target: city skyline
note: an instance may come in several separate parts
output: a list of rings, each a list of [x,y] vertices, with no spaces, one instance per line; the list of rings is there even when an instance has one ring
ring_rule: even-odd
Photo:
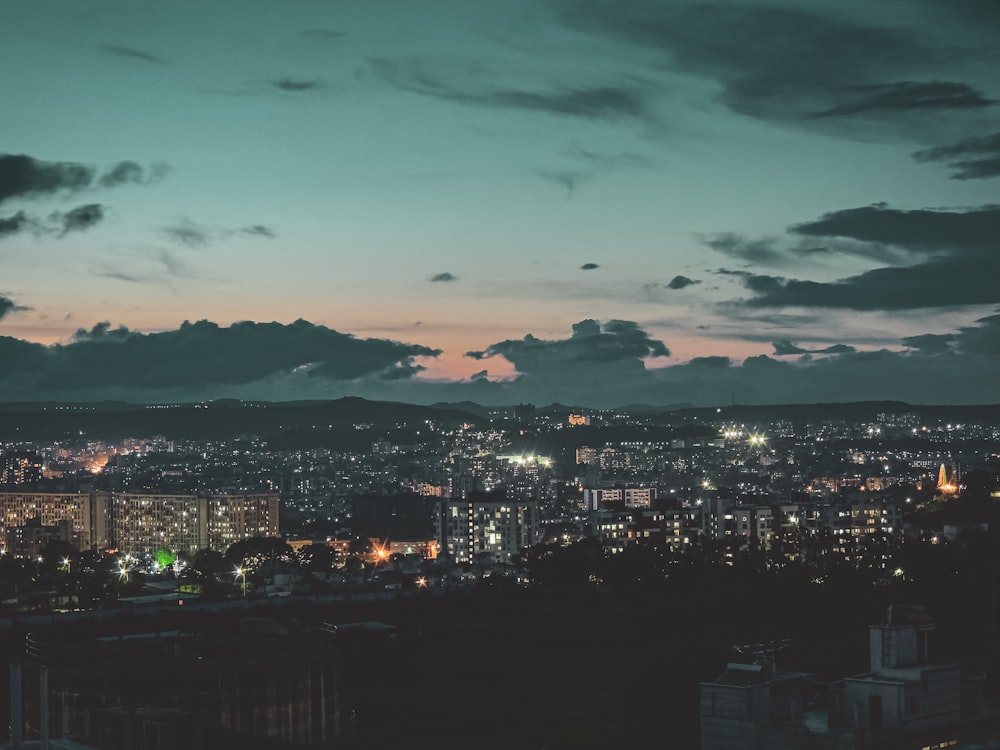
[[[492,404],[559,401],[584,405],[769,403],[893,399],[922,403],[994,403],[1000,351],[1000,211],[995,200],[1000,154],[994,51],[1000,11],[987,1],[807,2],[518,2],[490,8],[458,3],[238,4],[32,3],[16,0],[0,10],[0,61],[10,77],[7,104],[0,123],[0,400],[191,400],[228,397],[280,400],[351,395],[426,403],[467,399]]]

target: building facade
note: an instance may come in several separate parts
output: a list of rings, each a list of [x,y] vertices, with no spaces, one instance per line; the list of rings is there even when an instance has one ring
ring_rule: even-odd
[[[151,553],[160,548],[191,553],[207,548],[223,551],[239,540],[256,536],[273,537],[279,534],[277,493],[215,493],[174,495],[130,492],[116,493],[97,492],[81,493],[0,492],[0,518],[6,530],[28,526],[29,519],[38,519],[41,526],[53,527],[66,522],[70,528],[70,540],[77,548],[98,550],[116,547],[124,552],[135,555]]]

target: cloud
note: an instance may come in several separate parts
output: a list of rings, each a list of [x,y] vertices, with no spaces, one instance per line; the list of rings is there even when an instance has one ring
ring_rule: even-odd
[[[199,394],[289,376],[306,362],[312,366],[298,371],[297,378],[313,381],[315,387],[367,378],[396,380],[409,378],[421,368],[414,358],[437,356],[441,351],[424,346],[379,339],[361,339],[301,320],[291,324],[240,322],[224,328],[208,321],[182,324],[179,329],[147,334],[103,323],[78,331],[68,344],[45,346],[0,336],[0,357],[6,363],[0,375],[0,386],[7,392],[35,399],[118,393],[124,396]]]
[[[952,252],[987,256],[994,254],[1000,234],[1000,206],[984,206],[976,209],[958,210],[927,209],[909,210],[892,209],[887,204],[880,204],[831,212],[814,221],[796,225],[790,230],[797,234],[818,237],[838,237],[867,242],[890,244],[916,254],[933,255]]]
[[[666,285],[667,288],[674,290],[680,290],[693,285],[700,284],[701,280],[694,280],[682,275],[676,275]]]
[[[481,352],[469,352],[476,359],[499,355],[514,363],[520,375],[512,380],[492,384],[493,403],[558,402],[609,408],[633,403],[719,405],[734,401],[751,404],[804,403],[879,400],[901,400],[916,403],[939,403],[943,392],[964,403],[992,403],[996,399],[995,373],[1000,364],[1000,313],[980,320],[954,334],[944,334],[945,346],[938,345],[931,335],[920,338],[921,350],[914,348],[918,342],[909,339],[905,350],[858,351],[841,343],[814,350],[802,348],[787,341],[775,343],[777,356],[799,355],[793,362],[764,355],[746,358],[741,364],[725,356],[701,356],[686,363],[644,368],[641,341],[653,341],[636,323],[627,324],[627,338],[641,343],[637,348],[623,347],[606,359],[587,357],[596,348],[590,338],[607,331],[591,320],[578,323],[570,339],[546,341],[528,335],[524,339],[500,342]],[[962,372],[962,392],[953,393],[956,372]],[[452,385],[451,397],[457,400],[465,396]]]
[[[268,239],[273,239],[277,237],[277,235],[275,231],[269,227],[262,225],[253,225],[251,226],[244,227],[239,230],[243,233]]]
[[[915,152],[911,155],[917,162],[949,161],[949,168],[955,170],[952,179],[965,180],[986,178],[1000,176],[1000,131],[987,136],[968,138],[951,145],[931,148]]]
[[[843,344],[837,344],[818,349],[806,349],[798,346],[787,340],[772,343],[774,350],[774,355],[779,356],[813,354],[843,354],[852,353],[858,351],[855,347]]]
[[[778,265],[787,261],[787,255],[777,248],[777,241],[772,239],[751,240],[732,233],[723,233],[704,240],[705,244],[715,250],[731,257],[761,265]]]
[[[64,212],[54,211],[45,219],[20,211],[9,217],[0,217],[0,240],[24,232],[30,232],[37,235],[55,236],[61,238],[71,232],[83,231],[97,225],[105,218],[105,207],[97,203],[82,205]]]
[[[644,358],[669,357],[669,351],[665,344],[651,337],[633,321],[612,320],[603,324],[589,319],[573,324],[571,338],[559,340],[541,340],[528,333],[523,339],[498,342],[481,351],[469,351],[466,356],[479,360],[499,356],[509,361],[523,377],[543,383],[548,387],[558,386],[559,382],[568,383],[598,382],[610,375],[627,378],[636,376],[645,370]]]
[[[883,204],[876,205],[827,213],[818,220],[793,226],[790,231],[801,236],[833,238],[858,243],[852,252],[870,257],[884,257],[889,247],[898,259],[897,265],[878,268],[832,282],[819,282],[758,274],[743,274],[741,283],[756,295],[744,304],[756,307],[804,307],[864,310],[898,310],[1000,303],[1000,288],[993,281],[1000,273],[1000,205],[963,210],[942,210],[938,209],[898,210]]]
[[[958,337],[954,334],[946,334],[942,335],[932,334],[923,334],[904,338],[902,342],[906,347],[914,349],[924,354],[929,354],[934,355],[953,351],[953,344]]]
[[[105,207],[99,204],[85,204],[63,213],[57,213],[53,215],[55,219],[61,226],[61,235],[63,236],[69,232],[82,231],[90,228],[101,222],[105,216]]]
[[[453,274],[449,272],[443,272],[432,275],[428,280],[433,283],[446,282],[450,282],[455,281],[459,278]]]
[[[695,76],[713,84],[720,102],[735,112],[763,119],[795,123],[867,137],[873,134],[859,120],[880,120],[918,133],[929,128],[962,128],[955,114],[980,111],[991,103],[977,90],[963,82],[899,80],[925,71],[932,73],[955,58],[955,51],[931,36],[901,25],[891,26],[877,19],[867,23],[860,13],[843,12],[833,4],[708,2],[670,3],[630,0],[612,4],[596,0],[581,0],[565,4],[558,20],[570,28],[652,53],[662,69]],[[965,49],[964,59],[988,61],[993,51]],[[952,121],[927,123],[927,111],[948,111]],[[903,129],[873,131],[876,136],[898,138]]]
[[[976,326],[961,327],[957,332],[944,334],[924,334],[903,339],[903,344],[924,354],[933,355],[953,354],[964,355],[989,355],[1000,356],[1000,314],[995,314],[975,320]]]
[[[167,65],[166,60],[160,57],[150,53],[130,47],[121,45],[102,44],[99,49],[106,54],[134,61],[158,65]]]
[[[158,284],[173,288],[175,280],[193,278],[197,275],[195,269],[171,252],[167,250],[159,250],[146,260],[152,260],[155,264],[155,268],[148,270],[125,270],[120,262],[113,266],[107,265],[99,265],[91,270],[92,275],[131,283],[144,284]]]
[[[32,199],[64,193],[73,194],[93,186],[113,187],[125,184],[148,184],[161,178],[169,168],[163,164],[153,165],[147,172],[137,163],[130,161],[120,162],[98,177],[95,167],[73,162],[53,162],[39,160],[26,155],[0,154],[0,203],[16,199]]]
[[[4,318],[8,315],[15,312],[27,311],[31,309],[31,308],[18,305],[4,295],[0,295],[0,319]]]
[[[169,239],[178,244],[191,248],[205,248],[218,236],[218,230],[213,228],[197,224],[189,219],[184,219],[173,225],[165,227],[161,230]]]
[[[850,87],[860,93],[860,97],[810,115],[814,117],[831,117],[886,112],[978,109],[995,105],[997,101],[985,98],[981,92],[964,83],[944,81],[918,82],[905,81]]]
[[[134,161],[122,161],[107,171],[98,178],[97,183],[103,187],[114,187],[129,184],[149,184],[163,178],[170,169],[165,163],[156,163],[146,170]]]
[[[310,91],[323,88],[323,84],[319,81],[313,80],[282,78],[268,82],[271,86],[281,91],[297,93]]]
[[[158,402],[224,397],[281,400],[297,398],[334,398],[347,395],[420,403],[469,400],[485,404],[548,403],[556,401],[608,409],[633,403],[716,405],[894,400],[915,403],[939,403],[944,392],[956,403],[991,403],[996,399],[996,375],[1000,362],[1000,310],[952,333],[924,334],[903,339],[904,350],[853,351],[842,344],[811,351],[786,341],[776,342],[776,356],[799,355],[792,362],[761,354],[739,362],[720,355],[697,357],[686,363],[647,368],[648,360],[667,356],[667,346],[630,321],[580,321],[566,339],[544,340],[532,336],[499,342],[469,355],[477,360],[500,356],[515,364],[518,376],[490,381],[485,368],[466,380],[447,381],[422,379],[420,358],[437,356],[439,349],[380,339],[361,339],[303,321],[290,324],[243,322],[225,328],[206,321],[184,324],[178,329],[148,335],[104,323],[79,331],[68,344],[47,346],[0,335],[0,387],[8,400],[80,400],[124,399]],[[0,310],[11,311],[0,296]],[[956,389],[956,373],[960,373],[961,388]]]
[[[15,214],[7,217],[0,217],[0,239],[26,231],[35,228],[37,220],[27,214],[23,211],[20,211]]]
[[[595,270],[601,267],[597,263],[588,262],[580,266],[580,270]]]
[[[30,198],[60,192],[76,192],[89,186],[94,179],[95,171],[93,167],[71,162],[48,162],[35,159],[26,155],[0,154],[0,203],[15,198]]]
[[[231,239],[234,235],[239,234],[265,239],[273,239],[277,237],[276,231],[267,226],[258,224],[246,226],[236,230],[201,224],[184,217],[172,225],[162,228],[161,232],[172,242],[192,249],[202,249],[210,246],[215,243]]]
[[[625,118],[642,118],[648,115],[645,97],[638,89],[612,85],[563,85],[535,90],[501,87],[493,83],[494,76],[481,65],[448,65],[422,58],[378,58],[370,60],[370,69],[383,80],[399,89],[451,102],[487,108],[514,109],[555,115],[604,120],[615,120]]]

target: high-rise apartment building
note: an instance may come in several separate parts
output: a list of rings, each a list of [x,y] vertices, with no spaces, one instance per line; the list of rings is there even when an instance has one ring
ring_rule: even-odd
[[[174,495],[134,492],[113,493],[101,492],[78,493],[14,492],[0,492],[0,520],[6,529],[26,526],[29,519],[38,518],[42,526],[55,526],[64,520],[72,525],[72,543],[81,550],[114,547],[133,555],[151,553],[160,548],[191,553],[206,547],[223,551],[232,544],[245,538],[279,536],[277,493],[213,493]]]
[[[478,497],[474,495],[464,500],[441,500],[435,522],[437,536],[441,541],[441,554],[448,554],[453,562],[468,563],[479,561],[506,563],[523,550],[537,543],[538,530],[538,504],[534,501],[501,499],[484,495]]]

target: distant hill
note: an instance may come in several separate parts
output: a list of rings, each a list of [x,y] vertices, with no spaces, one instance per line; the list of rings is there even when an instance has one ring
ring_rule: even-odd
[[[275,440],[289,447],[363,445],[380,435],[402,443],[416,438],[428,420],[443,425],[488,424],[491,413],[513,414],[514,407],[498,408],[466,402],[425,406],[348,397],[336,400],[281,402],[224,400],[201,403],[143,405],[121,402],[73,403],[0,403],[0,440],[116,439],[162,435],[170,439],[225,439],[243,435],[255,435]],[[975,406],[915,405],[894,401],[804,404],[755,406],[738,404],[715,407],[655,407],[643,405],[604,411],[608,414],[632,413],[643,418],[646,426],[631,428],[618,420],[615,429],[596,421],[594,428],[576,428],[553,442],[560,444],[568,441],[626,439],[637,428],[645,439],[664,438],[667,434],[649,430],[655,426],[673,430],[721,420],[752,424],[783,420],[806,423],[876,420],[879,414],[915,414],[925,424],[976,422],[1000,423],[1000,404]],[[537,415],[561,420],[570,412],[601,414],[598,410],[554,404],[537,408]]]
[[[222,439],[247,434],[266,436],[311,433],[390,432],[394,430],[419,430],[428,420],[441,424],[480,423],[483,417],[457,409],[430,407],[391,402],[377,402],[354,397],[335,400],[268,403],[231,400],[193,404],[149,405],[110,402],[87,404],[43,403],[0,404],[0,440],[53,440],[86,436],[95,439],[116,439],[162,435],[170,439]]]

